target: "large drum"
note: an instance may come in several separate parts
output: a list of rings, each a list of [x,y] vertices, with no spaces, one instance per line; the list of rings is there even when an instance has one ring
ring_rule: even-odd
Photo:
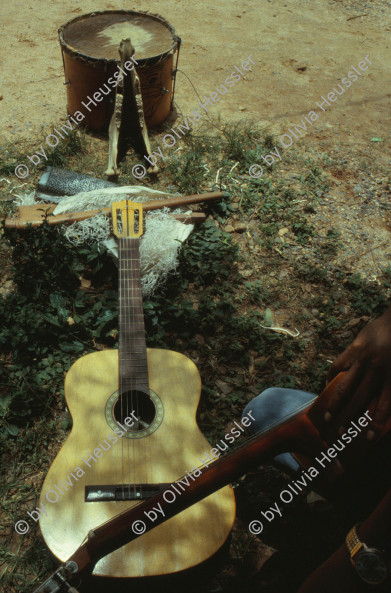
[[[171,110],[174,98],[175,80],[179,50],[181,40],[176,35],[172,26],[160,16],[147,13],[121,10],[96,12],[78,17],[60,27],[58,32],[62,52],[67,90],[67,99],[68,113],[72,116],[77,112],[82,113],[77,120],[88,128],[100,133],[107,132],[114,106],[115,89],[109,86],[110,92],[98,101],[88,101],[113,75],[120,63],[118,50],[121,40],[129,37],[135,49],[136,70],[140,79],[145,119],[148,127],[156,126],[167,118]]]

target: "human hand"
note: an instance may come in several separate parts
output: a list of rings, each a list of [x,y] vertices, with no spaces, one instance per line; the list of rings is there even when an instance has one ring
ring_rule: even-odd
[[[372,439],[379,433],[391,414],[391,305],[386,313],[366,326],[347,349],[336,359],[330,368],[327,378],[328,383],[341,371],[348,371],[338,385],[328,405],[328,410],[325,415],[325,420],[329,421],[338,415],[341,427],[346,422],[359,415],[368,408],[370,402],[376,400],[371,427],[367,434],[368,439]]]

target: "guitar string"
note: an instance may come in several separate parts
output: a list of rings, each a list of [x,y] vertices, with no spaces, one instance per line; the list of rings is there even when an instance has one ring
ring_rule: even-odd
[[[141,420],[140,382],[143,382],[143,361],[140,362],[140,352],[144,350],[143,341],[140,328],[142,317],[139,319],[142,314],[142,309],[140,310],[141,281],[140,274],[139,243],[136,229],[137,223],[136,219],[137,215],[136,211],[132,209],[133,226],[130,229],[130,211],[128,201],[127,202],[127,224],[128,265],[127,267],[130,286],[129,295],[130,321],[129,333],[131,340],[130,357],[133,353],[133,364],[130,365],[131,373],[130,384],[130,394],[131,408],[127,410],[127,417],[132,409],[138,419],[135,423],[135,431],[142,429]],[[133,498],[137,501],[138,494],[142,499],[143,491],[141,484],[143,481],[140,476],[135,475],[137,466],[136,459],[140,462],[143,445],[138,438],[132,438],[132,444],[128,442],[133,451],[132,460],[128,454],[129,487],[128,494],[130,500],[131,466],[133,466]],[[139,479],[139,489],[137,489],[137,476]]]
[[[126,205],[122,212],[122,217],[126,222],[126,227],[124,224],[124,232],[125,256],[123,264],[125,272],[125,291],[124,300],[125,336],[124,345],[126,349],[124,359],[126,382],[124,397],[126,400],[125,404],[126,410],[126,418],[129,417],[129,399],[132,408],[134,408],[134,381],[133,377],[134,367],[134,361],[132,355],[134,352],[134,316],[132,258],[129,221],[128,200],[126,200]],[[130,501],[131,479],[132,468],[130,450],[133,449],[133,460],[135,459],[134,450],[134,438],[130,444],[131,439],[126,437],[126,463],[125,474],[127,478],[127,497]],[[133,491],[135,494],[136,488],[136,479],[133,465]],[[125,424],[127,432],[129,432],[127,425]]]
[[[135,290],[136,278],[136,274],[133,249],[133,245],[134,239],[129,238],[128,242],[130,250],[129,257],[129,275],[131,283],[131,292],[130,296],[131,304],[131,332],[133,345],[131,349],[136,363],[137,357],[136,350],[137,352],[137,326],[135,302],[136,296]],[[131,376],[131,410],[136,409],[138,402],[137,381],[137,367],[133,366]],[[135,498],[137,489],[136,482],[136,469],[135,465],[136,461],[135,451],[136,445],[136,439],[129,439],[129,449],[132,445],[133,461],[133,493]],[[130,498],[130,476],[131,474],[130,459],[128,459],[129,467],[129,500]],[[130,213],[128,209],[127,214],[128,226]],[[132,236],[129,228],[128,233],[128,237]],[[126,415],[129,416],[129,408]]]
[[[126,372],[125,399],[125,404],[126,412],[125,417],[128,417],[129,407],[129,394],[131,399],[131,405],[133,402],[133,374],[129,374],[129,366],[131,369],[132,364],[128,365],[131,359],[131,355],[128,351],[129,346],[132,353],[132,342],[133,338],[132,333],[133,311],[133,303],[129,300],[131,299],[132,281],[130,268],[131,264],[129,256],[129,220],[127,213],[128,202],[126,200],[126,210],[124,214],[126,223],[125,236],[124,240],[126,247],[126,255],[125,264],[126,276],[125,299],[124,307],[126,324],[126,347],[126,354],[125,358]],[[127,498],[130,499],[130,475],[131,471],[130,464],[130,449],[131,445],[129,437],[126,441],[127,456],[126,457],[126,469],[125,473],[126,477],[127,494]],[[129,432],[128,426],[126,425],[126,431]]]
[[[124,250],[123,239],[119,236],[119,266],[120,282],[119,287],[120,291],[119,296],[119,328],[120,332],[119,339],[119,385],[120,413],[121,423],[122,425],[123,413],[123,381],[122,376],[124,364],[123,333],[121,330],[124,326],[124,318],[123,320],[124,312],[123,306],[124,294],[124,276],[123,272],[124,262]],[[122,497],[124,500],[124,485],[125,481],[124,476],[124,439],[121,437],[121,473],[122,493]]]
[[[126,201],[126,207],[121,209],[122,237],[121,241],[123,250],[123,257],[121,258],[122,278],[122,302],[121,306],[123,321],[120,327],[120,331],[122,328],[122,371],[121,416],[122,424],[129,415],[129,390],[130,394],[131,403],[133,406],[133,378],[131,373],[129,381],[129,367],[132,366],[129,352],[132,352],[132,326],[133,304],[131,301],[132,288],[130,284],[131,280],[130,269],[131,262],[129,256],[129,218],[127,215],[128,201]],[[122,492],[122,499],[126,500],[126,489],[127,491],[127,498],[130,499],[131,477],[130,446],[129,438],[125,435],[126,440],[124,446],[125,452],[122,456],[123,475]],[[125,432],[129,432],[125,423]]]
[[[126,354],[125,358],[126,372],[125,399],[126,414],[125,418],[129,416],[129,398],[133,405],[133,373],[128,374],[132,366],[131,362],[133,347],[133,337],[132,332],[134,317],[132,295],[133,281],[131,273],[131,260],[129,256],[129,243],[130,239],[129,236],[130,230],[129,226],[128,203],[126,199],[126,205],[124,214],[126,223],[125,236],[124,240],[126,247],[126,256],[125,263],[126,277],[125,300],[124,307],[126,323]],[[130,438],[126,438],[126,443],[127,449],[126,466],[127,498],[130,499],[131,477],[130,451],[131,447]],[[125,424],[128,433],[130,428]]]
[[[131,310],[132,318],[131,322],[132,326],[132,342],[133,340],[132,350],[133,351],[136,363],[137,359],[136,349],[137,337],[136,302],[135,304],[136,296],[136,277],[134,268],[135,266],[133,249],[130,250],[130,276],[132,285],[130,299],[132,299],[132,306]],[[138,403],[137,380],[137,371],[135,372],[132,368],[131,382],[132,380],[131,391],[131,405],[127,415],[129,416],[129,411],[135,409]],[[136,439],[132,438],[129,443],[129,447],[132,447],[133,475],[133,493],[135,498],[137,489],[136,482],[137,475],[136,474],[136,458],[135,451],[137,444]],[[129,484],[130,482],[130,473],[131,475],[130,458],[129,460]],[[129,244],[132,248],[133,239],[128,239]],[[130,497],[130,486],[129,488],[129,499]]]
[[[126,323],[126,354],[125,358],[126,372],[125,402],[126,408],[126,417],[128,417],[129,405],[129,394],[131,399],[131,404],[133,404],[133,374],[129,374],[129,369],[132,365],[128,365],[132,350],[132,338],[133,304],[130,300],[131,298],[132,281],[131,272],[131,262],[129,256],[129,226],[128,203],[127,199],[125,209],[123,209],[123,216],[126,222],[125,235],[124,241],[126,246],[126,256],[125,261],[126,277],[125,300],[124,307]],[[128,499],[130,499],[130,440],[128,437],[126,441],[127,447],[126,470],[127,481]],[[127,432],[129,427],[125,424]],[[127,351],[129,347],[130,352]],[[130,379],[128,384],[129,377]]]
[[[123,250],[123,260],[121,264],[122,268],[123,281],[122,288],[123,292],[122,309],[123,323],[120,332],[122,328],[122,345],[123,349],[122,362],[122,385],[121,402],[122,404],[121,419],[125,432],[127,429],[123,419],[126,417],[126,400],[125,402],[127,387],[127,374],[126,370],[127,366],[127,354],[126,349],[128,325],[127,320],[126,299],[127,301],[127,268],[126,237],[126,230],[125,221],[123,216],[123,212],[121,212],[122,226],[122,232],[123,236],[122,240]],[[126,478],[127,474],[126,457],[129,444],[125,433],[124,444],[124,453],[122,461],[123,469],[123,500],[126,500]]]
[[[120,211],[121,229],[121,236],[119,240],[120,262],[120,309],[121,321],[119,325],[122,330],[120,337],[121,359],[121,372],[119,378],[119,387],[121,402],[121,418],[122,424],[125,417],[129,417],[130,410],[135,411],[136,418],[140,418],[138,397],[136,392],[138,380],[140,380],[139,353],[138,337],[139,333],[138,321],[136,317],[137,309],[136,303],[137,299],[136,290],[140,283],[138,278],[139,270],[138,238],[131,238],[134,228],[130,228],[129,204],[126,199],[126,207]],[[127,481],[127,497],[129,501],[132,481],[130,476],[133,472],[133,489],[134,499],[137,500],[136,475],[136,447],[139,439],[131,438],[126,438],[126,446],[122,438],[121,454],[122,499],[125,500],[126,485]],[[137,421],[135,425],[136,430],[140,428]],[[126,425],[125,426],[126,432],[131,432]],[[131,449],[133,454],[129,454]]]
[[[130,298],[132,299],[131,308],[131,328],[130,332],[132,337],[131,353],[130,356],[133,356],[133,363],[131,366],[131,409],[138,411],[138,403],[139,399],[138,388],[138,363],[137,340],[137,334],[138,332],[136,314],[136,275],[137,273],[135,267],[135,243],[136,239],[130,237],[130,232],[128,233],[129,255],[129,276],[131,284],[131,293]],[[136,500],[137,489],[136,482],[136,439],[132,437],[133,467],[133,495]],[[130,465],[129,467],[129,481],[130,479]],[[130,498],[130,487],[129,489],[129,500]],[[128,210],[128,221],[129,219],[129,212]]]
[[[148,388],[149,390],[146,342],[141,283],[140,239],[138,235],[134,240],[135,249],[134,258],[134,264],[137,271],[137,284],[136,288],[137,308],[138,315],[137,322],[137,352],[140,357],[138,361],[141,367],[139,377],[140,384],[139,388],[139,392],[141,396],[136,403],[136,417],[143,421],[141,417],[143,409],[141,397],[149,397]],[[150,464],[145,462],[145,460],[151,459],[150,450],[150,438],[148,436],[137,439],[137,449],[139,464],[142,458],[144,462],[140,467],[140,476],[139,485],[140,498],[143,499],[144,491],[142,484],[148,484],[150,481]],[[138,219],[136,223],[140,236],[143,232],[142,223],[143,225],[142,206],[139,206],[138,215]],[[139,430],[146,429],[148,419],[145,415],[145,420],[146,426],[138,425]],[[145,389],[147,394],[142,395]],[[146,408],[146,413],[148,412],[148,408]]]
[[[129,201],[126,199],[126,215],[127,227],[126,232],[127,240],[127,270],[128,292],[126,304],[127,306],[126,310],[128,314],[129,348],[130,351],[128,355],[131,362],[129,365],[130,377],[130,399],[131,409],[135,410],[135,400],[138,401],[138,396],[136,392],[137,385],[135,380],[137,355],[136,352],[136,339],[137,331],[136,327],[135,296],[135,274],[133,257],[132,234],[134,230],[130,228],[131,213],[129,207]],[[136,458],[135,453],[135,439],[131,437],[127,439],[128,445],[128,499],[130,500],[132,465],[133,467],[133,492],[135,498],[136,496],[136,477],[135,462]],[[127,394],[127,417],[129,417],[129,394]],[[132,463],[131,460],[130,449],[132,449]]]
[[[136,321],[137,325],[137,337],[136,341],[137,345],[137,351],[138,365],[139,363],[139,349],[144,352],[143,329],[144,328],[143,321],[143,314],[142,299],[140,304],[141,284],[140,259],[139,250],[139,238],[137,237],[133,240],[135,246],[134,261],[134,265],[137,270],[137,276],[136,297],[137,307],[136,309],[138,316]],[[145,446],[144,439],[137,439],[137,447],[138,461],[140,464],[141,458],[145,459],[145,454],[141,455],[142,452]],[[139,485],[140,498],[143,499],[143,488],[141,485],[145,481],[141,478],[144,477],[144,471],[142,471],[140,466],[139,479],[140,487]],[[142,396],[140,391],[140,398],[137,398],[136,405],[136,416],[138,419],[141,415],[141,398]],[[144,363],[142,363],[142,371],[138,378],[144,384]],[[138,427],[140,431],[143,427],[139,425]],[[137,223],[140,224],[140,219]],[[139,384],[137,389],[140,389]]]
[[[140,245],[140,239],[136,236],[133,240],[134,247],[133,258],[133,264],[136,271],[134,278],[136,283],[135,292],[135,298],[137,305],[135,311],[137,312],[136,327],[137,329],[135,350],[137,350],[137,364],[142,367],[137,366],[138,382],[137,388],[139,396],[136,400],[136,408],[135,406],[136,417],[142,421],[141,416],[142,407],[141,398],[143,397],[141,390],[145,383],[145,379],[144,375],[145,371],[144,360],[139,354],[145,354],[143,310],[141,294],[141,271],[139,247]],[[135,447],[137,446],[137,458],[140,465],[139,476],[139,487],[140,499],[143,499],[143,488],[141,484],[144,483],[144,471],[145,463],[141,466],[141,459],[145,460],[146,456],[145,448],[146,444],[144,438],[138,438]],[[135,227],[137,226],[137,220],[136,222],[137,212],[134,213]],[[143,425],[136,425],[139,430],[143,430]],[[139,226],[142,218],[139,214],[138,224]],[[135,228],[135,236],[137,234]]]
[[[118,327],[120,331],[122,320],[121,306],[122,292],[122,272],[121,268],[122,252],[122,248],[121,239],[122,238],[118,237],[119,273],[119,291],[118,314]],[[122,348],[122,342],[121,331],[118,337],[119,346],[118,359],[119,364],[118,369],[118,396],[120,403],[120,418],[122,418],[122,380],[121,376]],[[123,442],[121,437],[121,485],[124,482],[123,477]],[[117,225],[120,224],[118,220]]]
[[[130,386],[128,380],[129,377],[128,372],[128,360],[129,354],[127,350],[131,339],[130,326],[132,320],[129,318],[132,314],[132,309],[129,310],[129,298],[130,294],[129,277],[129,260],[128,247],[129,239],[124,237],[124,242],[126,247],[125,256],[125,271],[126,275],[125,280],[125,300],[124,304],[125,320],[126,333],[125,334],[125,367],[126,371],[125,378],[125,391],[124,395],[126,412],[124,417],[128,417],[129,397],[128,389],[131,389],[130,393],[132,398],[132,374],[130,377]],[[130,469],[129,464],[130,446],[129,437],[126,440],[126,455],[125,476],[126,480],[125,487],[127,486],[127,495],[129,499],[130,479]],[[125,237],[129,237],[129,228],[128,219],[125,211],[125,218],[126,224],[125,233]],[[125,423],[125,430],[128,432],[128,428]]]
[[[136,304],[137,294],[136,278],[138,283],[139,279],[137,275],[135,251],[137,239],[129,239],[131,248],[130,259],[130,264],[131,268],[130,272],[130,276],[132,284],[132,294],[131,298],[133,299],[132,306],[132,325],[133,331],[132,338],[134,342],[132,349],[135,361],[134,370],[132,369],[131,381],[133,382],[133,376],[136,378],[135,385],[132,384],[131,397],[131,409],[135,410],[137,419],[138,417],[138,405],[139,401],[138,384],[138,360],[137,343],[138,329],[136,316],[137,310]],[[137,449],[139,449],[138,444],[138,439],[132,438],[133,459],[134,497],[136,499],[137,494],[136,477],[136,440],[137,442]],[[130,488],[129,490],[129,499],[130,497]],[[130,475],[130,467],[129,469],[129,477]],[[135,216],[134,211],[132,216]]]

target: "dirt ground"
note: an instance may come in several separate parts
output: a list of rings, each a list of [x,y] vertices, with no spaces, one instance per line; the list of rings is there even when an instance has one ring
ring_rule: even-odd
[[[391,77],[390,31],[391,27],[391,2],[382,0],[365,1],[337,0],[235,0],[193,3],[181,0],[134,2],[131,6],[99,0],[85,0],[82,7],[74,0],[50,2],[16,0],[1,3],[0,12],[1,46],[0,121],[3,139],[19,142],[28,139],[39,147],[53,126],[66,117],[66,95],[63,83],[63,67],[57,32],[59,26],[81,14],[97,10],[129,8],[159,13],[173,25],[183,41],[179,66],[189,77],[200,95],[208,96],[250,53],[255,64],[242,82],[231,89],[210,111],[227,119],[248,118],[281,133],[314,109],[321,113],[316,125],[304,134],[306,141],[320,145],[325,151],[336,145],[341,149],[367,149],[371,137],[382,136],[390,120],[389,98],[391,94],[388,83]],[[315,107],[317,103],[367,55],[372,65],[325,113]],[[176,101],[184,114],[190,114],[198,105],[198,99],[185,75],[178,73]],[[374,147],[373,158],[384,159],[385,143]]]
[[[248,0],[191,3],[179,0],[143,3],[137,1],[131,6],[94,1],[85,1],[82,8],[73,0],[51,3],[15,1],[12,6],[6,2],[0,5],[1,51],[0,106],[1,146],[10,141],[30,154],[45,144],[45,137],[66,120],[66,94],[62,60],[57,31],[60,26],[80,15],[96,10],[132,8],[160,14],[172,24],[182,39],[179,67],[177,78],[175,101],[180,111],[185,116],[200,108],[198,95],[208,97],[249,55],[254,63],[243,79],[208,109],[212,119],[221,116],[223,121],[247,120],[279,137],[288,132],[293,140],[293,148],[304,146],[311,153],[321,153],[343,165],[332,172],[332,193],[321,214],[341,232],[345,244],[351,244],[355,268],[366,277],[376,280],[376,270],[390,262],[389,235],[391,220],[384,214],[390,197],[383,192],[390,161],[389,155],[391,52],[390,48],[391,2],[382,0],[264,0],[256,2]],[[323,111],[318,105],[355,67],[361,75]],[[314,110],[319,118],[309,126],[303,118]],[[302,124],[307,125],[294,139],[289,129]],[[368,67],[365,71],[358,69],[366,55]],[[32,179],[13,178],[17,186]],[[361,246],[363,235],[368,245]]]

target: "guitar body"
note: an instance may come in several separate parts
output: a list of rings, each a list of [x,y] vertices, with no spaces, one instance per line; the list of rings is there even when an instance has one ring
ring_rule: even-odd
[[[199,430],[195,417],[200,395],[201,380],[197,370],[191,359],[170,350],[147,349],[149,387],[159,399],[157,418],[147,436],[134,438],[128,433],[120,436],[113,431],[113,409],[118,391],[118,350],[108,350],[89,354],[76,361],[67,374],[65,385],[65,396],[73,421],[72,431],[50,468],[42,488],[40,503],[44,508],[40,515],[40,528],[47,545],[55,556],[62,561],[68,559],[80,545],[90,530],[139,503],[133,500],[117,501],[113,500],[85,502],[85,487],[113,484],[167,484],[166,488],[181,476],[201,465],[212,447]],[[231,530],[235,516],[235,501],[232,487],[226,486],[134,541],[105,556],[95,566],[93,574],[110,577],[136,577],[161,575],[177,572],[194,566],[209,558],[224,544]]]

